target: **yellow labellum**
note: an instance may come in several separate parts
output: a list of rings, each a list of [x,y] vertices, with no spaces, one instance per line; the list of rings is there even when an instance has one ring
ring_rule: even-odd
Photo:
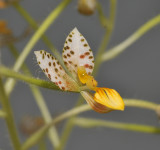
[[[99,103],[106,106],[106,107],[110,108],[114,110],[124,110],[124,103],[122,98],[119,94],[118,92],[113,89],[105,88],[96,88],[96,93],[94,95],[94,100]]]

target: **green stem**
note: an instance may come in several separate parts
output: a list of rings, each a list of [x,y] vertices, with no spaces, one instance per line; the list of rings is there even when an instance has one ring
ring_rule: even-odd
[[[52,126],[57,123],[71,116],[81,113],[86,111],[91,110],[90,106],[87,104],[80,106],[72,109],[68,111],[57,117],[49,123],[45,125],[35,133],[22,145],[22,149],[20,150],[26,150],[34,145],[41,139],[42,139],[51,126]]]
[[[30,15],[19,3],[20,2],[16,2],[16,4],[15,2],[13,6],[15,7],[15,8],[19,13],[20,14],[22,15],[24,19],[28,22],[31,27],[36,30],[38,29],[38,26],[35,20]],[[62,59],[61,60],[61,55],[58,51],[54,46],[51,41],[47,38],[47,36],[43,34],[42,37],[43,42],[45,43],[47,47],[51,50],[55,57],[62,63],[61,61]]]
[[[30,88],[32,92],[39,107],[42,115],[46,123],[47,123],[51,122],[52,118],[50,114],[44,99],[43,96],[40,91],[37,87],[31,85]],[[49,133],[49,138],[53,146],[53,147],[57,147],[59,144],[59,139],[58,134],[54,125],[52,128],[51,127],[49,131],[48,135]],[[15,46],[11,44],[10,43],[9,48],[11,52],[14,56],[16,58],[18,58],[19,54],[15,47],[13,47]],[[24,64],[22,67],[23,72],[28,75],[31,76],[31,74],[27,66]]]
[[[23,63],[31,51],[34,46],[41,37],[43,34],[55,20],[64,9],[69,3],[72,0],[62,0],[64,1],[60,3],[57,7],[57,8],[54,9],[44,21],[42,24],[35,33],[30,40],[18,58],[13,68],[14,71],[18,71],[21,67]],[[9,79],[6,83],[5,85],[5,89],[7,94],[11,94],[10,93],[12,90],[15,83],[13,79]]]
[[[60,90],[54,83],[38,79],[34,78],[30,76],[23,75],[12,70],[6,67],[2,66],[0,66],[0,73],[3,77],[4,76],[20,80],[25,81],[27,83],[31,84],[45,88],[57,90]]]
[[[126,106],[131,107],[136,107],[148,109],[156,111],[158,106],[159,106],[159,105],[155,103],[142,100],[136,99],[123,99]]]
[[[160,128],[158,127],[151,126],[145,125],[136,124],[126,123],[122,123],[111,121],[102,120],[98,119],[82,118],[79,117],[75,119],[74,122],[77,126],[88,128],[95,127],[105,127],[119,129],[123,130],[127,130],[139,132],[148,133],[154,133],[159,134],[160,132]]]
[[[103,11],[101,4],[98,2],[97,3],[97,9],[99,20],[102,26],[102,27],[109,28],[107,29],[111,28],[111,26],[110,22],[106,17]]]
[[[96,55],[95,64],[93,75],[96,75],[100,66],[102,62],[101,58],[105,50],[108,45],[110,39],[113,31],[115,22],[116,10],[117,0],[110,0],[110,8],[111,6],[110,11],[110,15],[109,19],[111,26],[110,24],[110,28],[106,29],[105,34],[101,43],[98,51]]]
[[[134,33],[130,36],[124,41],[118,45],[116,46],[104,53],[104,55],[102,55],[101,60],[102,61],[107,61],[112,59],[122,53],[127,48],[136,41],[142,36],[154,27],[160,23],[160,15],[157,15],[157,16],[153,18],[143,25]]]
[[[4,118],[8,115],[4,112],[6,111],[0,110],[0,118]]]
[[[0,99],[4,112],[6,112],[7,116],[5,118],[8,129],[13,145],[14,149],[16,150],[20,150],[21,144],[19,139],[18,136],[15,124],[13,115],[10,103],[8,98],[3,87],[3,83],[0,75]]]
[[[91,110],[90,106],[87,104],[83,105],[82,105],[78,107],[72,109],[55,118],[51,123],[44,125],[44,127],[43,127],[34,134],[24,143],[22,147],[24,148],[21,150],[25,150],[30,147],[37,143],[42,137],[44,137],[45,134],[50,127],[55,124],[63,120],[72,116],[75,116],[81,113],[86,111]],[[156,110],[152,108],[154,107],[152,106],[157,106],[158,108],[158,105],[154,103],[149,102],[142,100],[130,100],[132,99],[126,100],[125,98],[125,102],[126,106],[138,107],[143,108],[154,110]],[[71,123],[74,123],[75,117],[74,119]],[[149,105],[149,104],[152,105],[150,108]],[[146,107],[145,105],[146,103]]]
[[[62,134],[60,140],[60,144],[57,148],[56,150],[59,150],[64,149],[65,146],[68,138],[71,132],[73,127],[74,127],[74,120],[76,117],[76,115],[74,115],[70,117],[65,124],[63,128]],[[82,104],[84,100],[82,96],[80,96],[76,104],[75,103],[75,107],[76,107]]]

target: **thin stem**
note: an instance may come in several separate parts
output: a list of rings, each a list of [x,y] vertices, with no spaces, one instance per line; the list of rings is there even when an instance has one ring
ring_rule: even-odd
[[[25,20],[30,24],[33,29],[37,30],[38,28],[38,26],[36,22],[32,17],[19,3],[20,2],[17,2],[13,4],[13,5],[17,11],[18,11],[20,15],[22,15]],[[45,43],[52,52],[56,58],[60,61],[61,61],[61,55],[58,51],[54,46],[51,41],[47,38],[47,36],[43,34],[42,37],[43,42]]]
[[[136,107],[148,109],[156,111],[158,106],[160,106],[158,104],[151,102],[143,100],[135,99],[123,99],[126,106],[131,107]]]
[[[135,124],[127,123],[123,123],[111,121],[102,120],[98,119],[82,118],[79,117],[75,119],[74,122],[77,126],[88,128],[95,127],[105,127],[117,129],[126,130],[139,132],[148,133],[152,133],[152,134],[154,133],[159,134],[160,132],[160,128],[158,127],[151,126],[145,125]]]
[[[64,0],[57,6],[58,7],[54,9],[44,21],[42,24],[35,33],[30,40],[18,58],[13,68],[14,71],[18,71],[21,67],[23,63],[34,46],[41,37],[43,34],[55,20],[64,9],[69,3],[72,0]],[[15,83],[13,79],[8,79],[8,80],[5,85],[5,89],[7,94],[10,94],[11,90],[12,92],[13,86]]]
[[[25,149],[29,148],[35,144],[43,137],[44,137],[45,134],[50,127],[55,124],[63,120],[72,116],[75,116],[81,113],[92,109],[91,108],[88,104],[84,104],[86,105],[82,105],[78,107],[72,109],[55,118],[51,123],[44,125],[44,127],[43,127],[34,134],[23,144],[22,149],[23,150],[27,150]],[[142,100],[126,100],[125,98],[125,102],[126,106],[138,107],[143,108],[154,110],[153,107],[155,104],[155,106],[157,105],[158,108],[158,105],[157,104],[153,103]],[[153,106],[149,107],[149,104],[153,105]],[[71,123],[74,123],[75,117],[74,119]],[[146,108],[145,104],[148,105]],[[71,125],[72,127],[72,124]]]
[[[25,81],[27,83],[31,84],[45,88],[57,90],[60,90],[54,83],[38,79],[34,78],[33,77],[24,75],[14,71],[6,67],[2,66],[0,66],[0,73],[3,77],[4,76],[20,80]]]
[[[111,26],[110,24],[110,28],[106,29],[105,34],[101,43],[98,51],[96,55],[95,64],[93,75],[96,75],[101,64],[102,63],[101,58],[106,48],[107,47],[111,37],[113,29],[114,29],[115,20],[116,12],[116,8],[117,0],[110,0],[110,8],[111,6],[110,11],[110,15],[109,19]]]
[[[19,139],[18,136],[14,120],[13,114],[10,103],[3,87],[3,83],[0,75],[0,99],[2,106],[3,110],[6,112],[7,116],[5,117],[7,128],[8,126],[8,130],[13,144],[14,149],[16,150],[20,150],[21,144]]]
[[[114,58],[123,52],[127,48],[135,42],[142,36],[154,27],[160,23],[160,15],[157,15],[157,16],[153,18],[143,25],[134,33],[130,36],[124,41],[118,45],[116,46],[104,53],[104,55],[102,55],[101,60],[102,61],[106,61],[110,60]]]
[[[0,111],[0,118],[5,118],[7,115],[5,111],[1,110]]]
[[[36,87],[31,85],[30,88],[32,92],[39,107],[42,115],[46,123],[47,123],[51,122],[52,118],[46,104],[42,94],[41,94],[40,90]],[[51,126],[53,127],[49,129],[49,138],[53,146],[53,147],[57,147],[58,144],[59,146],[59,139],[58,134],[56,130],[55,126]],[[9,47],[10,51],[11,51],[15,58],[18,58],[19,54],[15,47],[13,46],[15,45],[10,44]],[[22,67],[23,72],[30,76],[31,76],[31,74],[27,66],[24,64]]]
[[[99,20],[102,26],[103,27],[107,28],[111,28],[111,26],[110,22],[106,17],[103,11],[101,4],[98,2],[97,3],[97,9]]]
[[[43,138],[46,133],[51,126],[69,117],[75,115],[86,111],[91,110],[90,106],[86,104],[81,106],[80,106],[72,109],[68,111],[57,117],[49,123],[45,125],[35,133],[22,145],[22,149],[20,150],[26,150],[36,144],[39,140]]]
[[[76,118],[77,115],[74,115],[70,117],[65,124],[63,128],[62,134],[60,139],[60,143],[61,143],[57,148],[56,150],[59,150],[64,149],[65,146],[68,138],[71,132],[74,125],[74,123],[73,123],[75,118]],[[75,103],[75,107],[76,107],[82,104],[84,99],[82,98],[84,97],[80,96],[76,104]]]

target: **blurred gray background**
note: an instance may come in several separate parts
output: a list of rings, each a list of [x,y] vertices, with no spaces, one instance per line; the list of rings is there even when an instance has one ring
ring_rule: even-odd
[[[117,89],[123,98],[137,98],[160,103],[160,66],[160,26],[157,26],[147,33],[118,57],[111,61],[107,62],[102,65],[96,78],[101,87],[107,87]],[[149,134],[127,131],[104,128],[98,128],[84,129],[75,126],[67,143],[66,150],[91,150],[103,149],[112,150],[136,150],[143,149],[148,150],[153,149],[155,150],[159,148],[160,139],[160,135]],[[95,55],[105,31],[101,26],[99,22],[97,13],[88,17],[82,15],[77,12],[77,0],[74,0],[65,10],[56,21],[47,31],[46,33],[58,50],[62,52],[63,45],[66,37],[71,30],[75,27],[85,36]],[[160,0],[118,0],[116,23],[114,32],[108,48],[110,48],[118,44],[124,40],[143,24],[153,17],[160,13]],[[159,126],[159,122],[155,113],[149,110],[134,108],[126,108],[124,112],[116,111],[106,114],[99,114],[93,111],[86,112],[80,115],[81,116],[88,117],[132,123],[146,124],[148,125]],[[11,95],[11,102],[16,120],[17,126],[23,116],[27,114],[39,117],[40,113],[29,87],[26,83],[18,81]],[[50,111],[53,116],[64,112],[72,108],[75,104],[79,94],[71,93],[64,93],[40,88],[43,94]],[[21,3],[24,8],[35,18],[37,22],[42,22],[53,9],[59,4],[60,0],[23,0]],[[8,26],[12,29],[15,35],[20,35],[28,26],[27,22],[11,7],[6,9],[0,10],[0,19],[4,19],[8,22]],[[35,46],[26,61],[33,74],[34,77],[42,78],[47,80],[36,64],[35,56],[33,52],[40,49],[49,50],[40,40]],[[0,150],[12,150],[8,134],[4,121],[0,118]],[[1,54],[1,62],[8,67],[12,67],[14,63],[14,59],[7,49],[4,47],[0,50]],[[21,52],[31,36],[16,44],[17,49]],[[106,15],[109,7],[109,1],[103,0],[98,0],[103,6]],[[59,132],[63,128],[63,124],[59,124]],[[25,136],[20,133],[23,142],[25,140]],[[31,149],[37,149],[36,147]]]

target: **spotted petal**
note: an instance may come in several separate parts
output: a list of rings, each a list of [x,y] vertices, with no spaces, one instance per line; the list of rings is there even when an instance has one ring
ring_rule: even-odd
[[[67,67],[70,72],[76,77],[77,77],[77,68],[80,66],[84,66],[86,70],[87,74],[91,74],[93,70],[94,66],[94,59],[92,51],[89,46],[86,40],[82,35],[77,29],[78,28],[74,28],[70,33],[66,39],[64,46],[63,53],[63,59],[64,63]]]
[[[41,51],[36,51],[34,52],[36,56],[37,60],[38,63],[40,67],[48,78],[57,85],[60,89],[70,91],[75,91],[77,90],[76,83],[67,75],[65,71],[60,64],[58,60],[49,53],[43,50],[39,50]]]

